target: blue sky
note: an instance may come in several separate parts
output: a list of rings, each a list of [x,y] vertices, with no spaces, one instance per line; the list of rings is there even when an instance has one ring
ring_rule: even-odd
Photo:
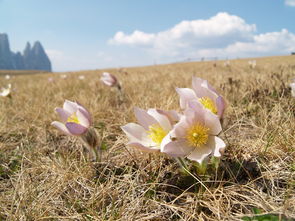
[[[54,71],[68,71],[114,67],[149,65],[156,63],[164,63],[184,60],[217,57],[221,59],[241,57],[248,57],[289,54],[291,51],[295,51],[295,0],[175,0],[115,0],[102,1],[98,0],[41,0],[0,0],[0,33],[7,33],[9,36],[11,51],[23,51],[27,41],[33,42],[37,40],[41,41],[51,60]]]

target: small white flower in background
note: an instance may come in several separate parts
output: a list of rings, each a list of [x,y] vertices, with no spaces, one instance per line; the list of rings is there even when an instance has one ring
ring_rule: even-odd
[[[63,74],[59,76],[63,79],[66,79],[67,77],[67,75]]]
[[[250,67],[254,69],[256,66],[256,60],[249,60],[248,63]]]
[[[173,157],[186,157],[191,160],[199,162],[201,164],[210,154],[216,157],[220,157],[226,145],[217,135],[221,132],[222,128],[218,116],[214,114],[210,111],[202,107],[200,103],[195,100],[188,102],[188,106],[180,120],[163,140],[161,144],[161,152],[165,153]]]
[[[5,79],[8,80],[12,77],[9,75],[5,75]]]
[[[228,60],[227,59],[224,63],[225,68],[226,67],[229,67],[230,65],[230,61]]]
[[[85,76],[83,75],[81,75],[79,76],[78,77],[79,80],[84,80],[85,78]]]
[[[119,83],[116,77],[113,75],[107,72],[104,72],[101,77],[100,80],[106,85],[112,87],[118,86],[119,84]]]
[[[295,80],[294,78],[292,83],[290,83],[291,90],[291,93],[292,97],[295,97]]]
[[[149,109],[146,111],[139,108],[135,108],[134,111],[137,120],[140,124],[133,123],[129,123],[121,128],[125,133],[129,139],[127,145],[138,148],[143,151],[152,152],[156,152],[160,151],[160,148],[162,141],[172,128],[174,123],[173,121],[178,121],[178,115],[173,112],[168,112],[160,110],[154,109]]]
[[[1,88],[0,95],[0,96],[5,97],[10,97],[11,95],[11,86],[12,88],[11,84],[8,84],[6,88]]]
[[[180,105],[182,109],[186,109],[187,105],[188,107],[188,102],[192,100],[195,100],[202,104],[204,108],[209,109],[212,113],[217,114],[221,119],[222,117],[224,112],[225,106],[225,102],[222,96],[220,96],[214,88],[209,84],[207,80],[204,80],[200,78],[194,77],[193,76],[192,83],[193,89],[187,88],[177,88],[176,90],[180,97]]]

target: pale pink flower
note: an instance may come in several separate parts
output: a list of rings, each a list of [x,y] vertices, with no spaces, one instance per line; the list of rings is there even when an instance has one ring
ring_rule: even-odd
[[[80,80],[84,80],[85,78],[85,76],[83,75],[79,75],[78,78]]]
[[[187,107],[189,101],[195,100],[202,104],[204,108],[205,108],[209,109],[212,113],[217,114],[221,119],[225,108],[225,102],[222,96],[220,96],[214,88],[209,84],[207,80],[204,80],[200,78],[194,77],[193,77],[192,81],[192,85],[193,89],[187,88],[177,88],[176,90],[180,96],[180,105],[183,110]]]
[[[206,158],[210,155],[212,155],[219,158],[226,145],[220,138],[216,137],[222,130],[220,122],[218,116],[214,114],[210,111],[202,107],[200,103],[195,100],[189,102],[188,106],[180,120],[163,140],[161,144],[161,152],[165,153],[173,157],[186,157],[191,160],[196,161],[200,163]]]
[[[256,66],[256,60],[249,60],[248,63],[250,67],[254,69]]]
[[[169,118],[173,119],[177,121],[177,117],[178,118],[174,112],[166,112],[161,110],[153,109],[144,110],[139,108],[135,108],[134,111],[136,117],[139,124],[133,123],[129,123],[121,128],[125,133],[129,139],[129,141],[127,145],[138,148],[143,151],[154,152],[160,151],[160,146],[162,141],[172,128],[173,122],[169,120]]]
[[[6,88],[2,88],[0,92],[0,96],[4,97],[8,97],[11,96],[11,84],[8,84]]]
[[[63,108],[55,108],[55,111],[59,114],[61,121],[62,122],[55,121],[51,123],[51,124],[64,133],[68,135],[72,135],[77,136],[83,135],[87,131],[91,124],[91,117],[88,111],[81,105],[75,102],[70,101],[66,100],[63,105]]]
[[[101,77],[100,80],[106,85],[111,87],[118,86],[119,84],[119,83],[116,77],[113,75],[107,72],[104,72]]]

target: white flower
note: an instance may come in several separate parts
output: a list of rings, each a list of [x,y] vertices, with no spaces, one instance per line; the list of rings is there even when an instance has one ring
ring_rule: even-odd
[[[217,136],[222,130],[220,122],[218,116],[214,114],[210,111],[202,107],[200,103],[195,100],[189,102],[188,106],[180,120],[163,140],[161,144],[161,151],[173,157],[187,157],[188,159],[202,163],[202,161],[210,155],[213,155],[220,158],[222,150],[226,147],[224,142]]]

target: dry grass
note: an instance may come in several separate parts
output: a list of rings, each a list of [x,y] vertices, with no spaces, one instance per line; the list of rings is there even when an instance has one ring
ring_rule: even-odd
[[[264,213],[281,215],[290,218],[295,218],[295,154],[294,150],[295,136],[295,99],[291,98],[288,84],[295,75],[295,56],[257,58],[257,68],[251,69],[246,60],[231,61],[230,67],[224,67],[221,60],[215,68],[212,62],[199,62],[147,67],[131,68],[124,70],[108,70],[120,79],[125,93],[125,102],[120,106],[116,92],[101,84],[99,80],[101,70],[72,73],[65,81],[55,74],[26,75],[15,77],[9,80],[15,89],[11,99],[1,98],[0,109],[0,220],[235,220],[239,220],[246,215],[252,215],[252,208],[258,208]],[[182,172],[174,160],[162,155],[146,154],[125,146],[127,139],[120,129],[121,125],[134,121],[133,107],[172,109],[179,110],[178,99],[175,87],[191,87],[192,76],[197,76],[207,79],[225,98],[228,104],[223,124],[224,132],[221,136],[227,143],[227,148],[218,170],[206,176],[199,176],[200,182]],[[77,139],[63,135],[49,124],[58,118],[53,109],[63,104],[64,99],[75,100],[86,106],[93,115],[94,123],[107,150],[103,153],[103,160],[99,163],[89,162],[85,156],[85,151]],[[76,77],[83,73],[87,78],[83,81]],[[54,77],[56,82],[48,82],[48,77]],[[1,86],[5,85],[8,81],[1,78]],[[200,183],[207,185],[204,189]]]

